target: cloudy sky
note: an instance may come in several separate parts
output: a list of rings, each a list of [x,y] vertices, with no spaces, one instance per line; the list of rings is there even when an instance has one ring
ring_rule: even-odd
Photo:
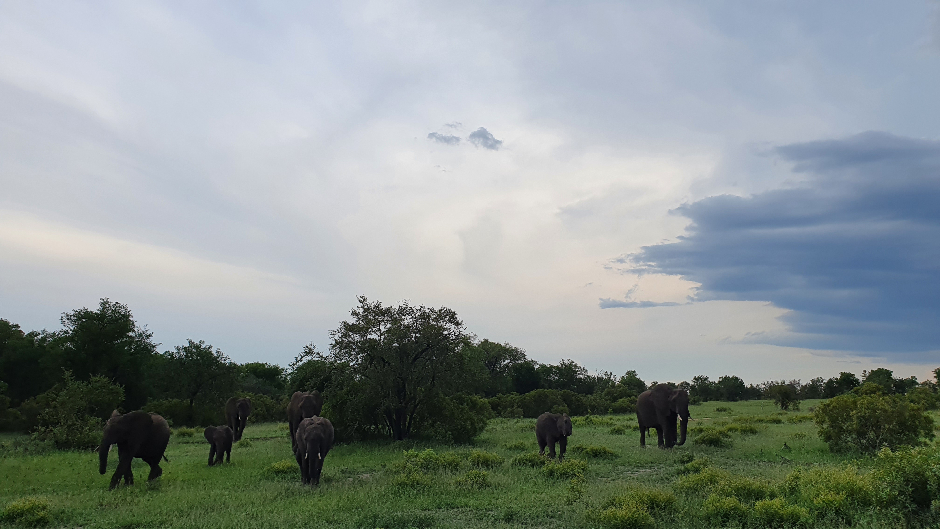
[[[570,357],[592,370],[637,371],[648,381],[737,374],[749,382],[819,376],[883,367],[924,379],[940,359],[940,2],[876,2],[346,3],[0,2],[0,316],[29,329],[58,329],[60,313],[110,299],[127,304],[165,350],[190,338],[207,340],[240,362],[261,360],[286,365],[309,341],[326,350],[332,330],[364,294],[369,299],[451,307],[477,337],[515,344],[543,363]]]

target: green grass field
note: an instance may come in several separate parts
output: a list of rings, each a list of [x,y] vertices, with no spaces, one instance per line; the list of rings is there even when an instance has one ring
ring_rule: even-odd
[[[793,474],[798,468],[822,477],[851,465],[864,476],[873,459],[831,454],[818,437],[807,412],[778,412],[768,400],[736,403],[710,402],[692,407],[691,430],[707,427],[730,429],[730,447],[707,447],[690,442],[669,452],[651,447],[640,449],[635,416],[576,417],[566,465],[524,466],[537,449],[533,419],[495,419],[471,447],[411,442],[375,442],[337,445],[327,456],[320,488],[301,487],[300,473],[292,457],[286,424],[251,424],[233,450],[231,464],[207,467],[208,445],[198,430],[192,437],[172,436],[162,477],[151,485],[145,481],[149,467],[135,459],[135,485],[108,491],[108,482],[117,462],[113,451],[106,476],[99,475],[96,452],[55,452],[31,456],[6,449],[0,459],[0,508],[25,498],[38,498],[52,527],[399,527],[746,527],[799,525],[810,527],[902,527],[911,521],[890,510],[852,502],[860,492],[844,488],[834,491],[830,517],[818,498],[827,494],[806,494],[802,504],[793,499]],[[12,436],[0,438],[9,447]],[[815,404],[806,400],[804,410]]]

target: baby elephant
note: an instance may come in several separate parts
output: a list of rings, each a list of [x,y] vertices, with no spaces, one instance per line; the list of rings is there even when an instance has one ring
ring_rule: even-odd
[[[330,421],[322,417],[316,416],[303,419],[299,424],[295,433],[295,442],[294,453],[301,470],[303,485],[309,484],[318,485],[322,471],[323,461],[333,445],[334,439],[334,429]]]
[[[226,462],[230,462],[230,458],[234,435],[232,429],[228,426],[224,426],[214,427],[210,426],[205,429],[204,434],[206,439],[210,444],[210,449],[208,465],[212,466],[216,463],[223,463],[223,453],[226,458]]]
[[[550,446],[549,457],[554,459],[555,455],[555,443],[558,442],[559,446],[559,461],[563,461],[562,460],[566,451],[567,441],[567,437],[572,434],[572,424],[570,418],[567,414],[554,414],[546,412],[539,416],[536,423],[536,435],[540,450],[539,454],[544,455],[546,445]]]

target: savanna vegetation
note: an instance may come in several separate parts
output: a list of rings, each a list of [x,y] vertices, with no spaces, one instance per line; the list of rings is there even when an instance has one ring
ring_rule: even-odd
[[[388,306],[361,298],[348,319],[333,330],[327,352],[306,345],[288,368],[260,362],[236,364],[214,346],[194,339],[160,352],[149,331],[135,321],[128,307],[103,298],[97,310],[81,309],[62,315],[62,330],[24,332],[16,324],[0,319],[0,430],[0,502],[0,526],[162,527],[267,526],[378,527],[502,527],[562,525],[573,527],[928,527],[940,521],[940,450],[934,442],[938,382],[898,378],[886,369],[808,381],[770,381],[750,386],[736,376],[698,377],[674,385],[688,392],[692,404],[688,443],[673,450],[641,449],[634,411],[638,394],[657,383],[643,381],[634,370],[619,377],[607,372],[591,373],[570,359],[547,365],[531,360],[520,348],[474,337],[451,309],[409,305]],[[100,442],[103,422],[114,409],[159,412],[174,426],[162,477],[150,484],[143,480],[145,463],[135,460],[138,484],[107,491],[107,478],[97,474],[97,455],[89,450]],[[291,392],[318,390],[326,401],[321,414],[335,425],[338,443],[329,455],[319,489],[304,488],[291,453],[285,410]],[[232,452],[232,463],[210,468],[205,464],[208,445],[197,427],[224,423],[223,405],[233,395],[252,398],[251,424]],[[565,462],[550,461],[536,454],[535,417],[546,411],[572,414],[573,430]]]

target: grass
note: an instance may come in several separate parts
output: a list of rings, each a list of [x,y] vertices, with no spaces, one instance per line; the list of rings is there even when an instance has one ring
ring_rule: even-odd
[[[320,488],[302,487],[284,424],[251,424],[233,450],[230,464],[207,467],[208,446],[199,433],[172,436],[160,480],[147,484],[147,465],[135,459],[135,486],[107,489],[118,455],[112,452],[107,475],[99,475],[96,452],[24,452],[14,448],[15,436],[0,435],[0,512],[9,512],[0,527],[39,525],[94,528],[164,527],[385,527],[569,527],[711,527],[725,524],[754,527],[802,524],[817,527],[849,527],[848,519],[868,527],[893,527],[909,523],[890,510],[853,506],[852,498],[868,498],[865,477],[872,467],[871,460],[830,453],[804,412],[779,413],[769,401],[693,405],[691,427],[727,432],[733,442],[726,448],[691,443],[672,450],[640,449],[635,417],[624,415],[576,419],[565,462],[559,464],[538,456],[533,419],[495,419],[471,447],[419,442],[374,442],[337,445],[326,458]],[[835,511],[855,508],[851,516],[818,518],[821,507],[831,504]],[[816,403],[804,402],[804,410]]]

